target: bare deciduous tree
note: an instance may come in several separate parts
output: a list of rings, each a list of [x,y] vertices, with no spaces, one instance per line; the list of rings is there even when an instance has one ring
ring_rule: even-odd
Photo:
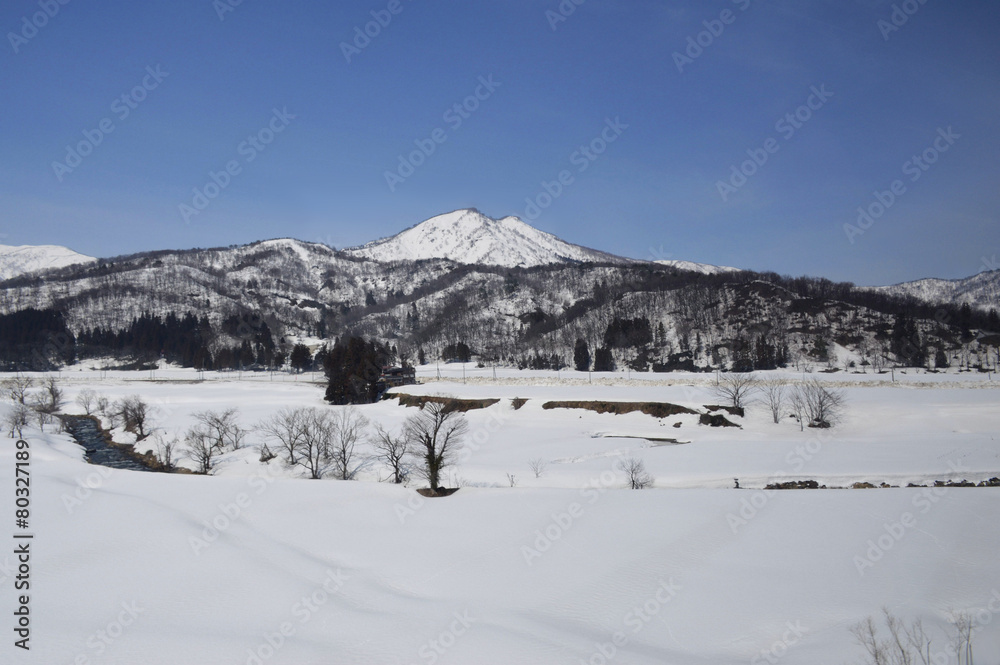
[[[800,426],[800,431],[803,431],[806,423],[807,409],[805,398],[800,386],[796,385],[791,390],[789,396],[789,403],[796,418]]]
[[[376,451],[376,458],[388,466],[392,474],[392,483],[399,484],[406,482],[409,474],[409,467],[406,461],[409,451],[409,443],[404,436],[391,433],[380,424],[376,424],[372,444]]]
[[[7,414],[5,420],[6,426],[10,428],[11,438],[15,438],[15,433],[18,438],[23,438],[23,430],[28,424],[31,413],[30,409],[22,403],[16,403],[12,409]]]
[[[42,391],[32,396],[32,408],[39,412],[43,412],[50,415],[59,411],[64,403],[63,392],[55,377],[48,377],[42,383]]]
[[[78,394],[75,401],[84,411],[86,415],[91,416],[94,412],[97,405],[98,394],[93,389],[85,388]]]
[[[776,425],[780,421],[787,394],[788,383],[785,379],[774,377],[770,377],[760,381],[760,390],[771,413],[773,421]]]
[[[913,665],[919,662],[928,665],[938,662],[937,657],[946,654],[934,654],[931,649],[932,639],[919,619],[908,624],[892,614],[886,607],[882,609],[887,636],[883,637],[874,619],[870,617],[852,627],[851,632],[857,642],[867,653],[866,665]],[[952,640],[953,656],[958,656],[957,665],[973,665],[972,652],[973,622],[968,614],[959,614],[953,619],[954,629]]]
[[[290,466],[294,466],[297,462],[297,455],[304,433],[304,409],[294,409],[284,408],[258,425],[259,429],[271,437],[278,440],[286,455],[285,462]]]
[[[145,429],[150,418],[152,409],[139,395],[132,395],[122,399],[117,405],[117,410],[124,428],[136,434],[137,441],[145,439],[149,434]]]
[[[207,411],[195,413],[194,418],[203,428],[213,441],[213,445],[220,452],[227,450],[235,451],[241,448],[247,431],[240,427],[237,421],[239,409],[231,408],[224,411]]]
[[[652,476],[646,471],[644,463],[641,459],[630,457],[620,459],[616,465],[619,470],[623,471],[626,475],[631,489],[643,489],[652,484],[654,480]]]
[[[431,402],[424,405],[419,412],[408,418],[404,426],[404,435],[411,445],[412,454],[419,459],[419,469],[422,476],[426,478],[433,490],[438,490],[441,471],[454,462],[464,437],[468,431],[468,423],[463,414],[443,403]]]
[[[153,437],[156,455],[162,466],[169,471],[175,469],[175,457],[178,443],[176,437],[168,440],[159,433],[155,433]]]
[[[718,383],[713,389],[714,394],[721,400],[726,400],[733,408],[745,408],[750,396],[758,389],[758,381],[754,373],[730,372],[720,376]]]
[[[369,422],[355,407],[340,408],[332,416],[332,439],[329,444],[328,453],[332,459],[335,473],[339,479],[348,480],[352,478],[359,468],[355,464],[355,448]]]
[[[26,397],[29,390],[34,387],[34,381],[30,377],[22,376],[16,376],[3,381],[3,389],[9,399],[15,403],[26,404]]]
[[[214,437],[202,423],[187,431],[185,438],[185,455],[198,465],[198,471],[203,474],[209,474],[217,464],[218,449]]]
[[[800,385],[797,389],[801,392],[810,424],[820,427],[831,427],[838,423],[842,417],[845,400],[843,391],[825,387],[817,378]]]
[[[299,439],[297,450],[297,464],[304,467],[308,472],[311,479],[320,479],[329,468],[331,461],[331,442],[335,435],[335,425],[330,413],[319,409],[303,409],[301,420],[302,433]]]
[[[547,465],[543,459],[539,458],[534,458],[528,461],[529,467],[533,473],[536,479],[541,477],[545,470]]]

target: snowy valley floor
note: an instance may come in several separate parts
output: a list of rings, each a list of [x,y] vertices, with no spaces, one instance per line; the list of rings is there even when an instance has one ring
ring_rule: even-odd
[[[541,408],[547,400],[656,401],[698,408],[715,403],[709,375],[594,375],[567,373],[469,371],[423,368],[423,384],[400,392],[500,399],[497,405],[468,413],[471,431],[461,463],[445,475],[463,489],[447,499],[422,499],[413,489],[374,482],[387,471],[371,463],[354,482],[302,480],[300,470],[259,463],[254,433],[245,449],[226,455],[212,477],[120,471],[87,465],[68,435],[34,429],[24,433],[31,446],[31,652],[15,649],[15,440],[0,444],[0,513],[9,516],[0,557],[0,605],[3,663],[289,663],[467,664],[856,663],[864,656],[848,629],[884,606],[906,621],[920,619],[937,634],[932,647],[949,664],[944,635],[951,612],[969,611],[975,619],[976,664],[1000,664],[1000,488],[763,491],[769,481],[805,479],[839,487],[861,481],[899,485],[1000,477],[1000,390],[984,374],[871,376],[818,375],[844,389],[848,401],[845,422],[831,431],[802,431],[790,418],[775,426],[763,405],[752,406],[738,430],[701,427],[693,415],[664,418]],[[323,388],[306,377],[213,375],[166,369],[151,373],[61,372],[71,413],[78,391],[89,387],[114,399],[137,393],[155,406],[154,425],[181,437],[199,410],[237,407],[247,429],[284,406],[322,406]],[[655,480],[654,489],[630,491],[615,463],[624,456],[640,457]],[[370,420],[394,428],[413,412],[392,400],[359,408]],[[537,479],[527,463],[536,457],[546,465]],[[529,400],[514,411],[512,398]]]

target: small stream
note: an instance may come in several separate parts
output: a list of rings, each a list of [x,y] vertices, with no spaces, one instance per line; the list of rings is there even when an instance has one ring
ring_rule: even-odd
[[[97,422],[93,418],[84,416],[62,416],[67,430],[72,436],[86,451],[86,458],[88,462],[113,468],[137,471],[153,471],[125,447],[112,444],[107,441]]]

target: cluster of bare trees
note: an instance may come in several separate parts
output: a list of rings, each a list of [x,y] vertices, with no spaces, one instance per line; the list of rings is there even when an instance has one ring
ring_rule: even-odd
[[[29,376],[15,376],[3,381],[0,387],[4,396],[12,402],[14,406],[6,416],[5,425],[9,428],[11,437],[23,435],[23,428],[33,421],[42,429],[48,424],[56,420],[55,414],[59,412],[64,404],[63,391],[55,377],[49,377],[38,383]]]
[[[774,423],[779,423],[786,409],[790,409],[803,430],[807,424],[814,427],[832,427],[843,419],[845,406],[845,396],[843,391],[825,385],[816,378],[794,383],[780,377],[759,378],[756,374],[731,372],[721,375],[714,389],[715,395],[735,408],[745,408],[759,395],[772,417]]]
[[[330,473],[339,479],[347,480],[352,479],[365,462],[356,453],[356,446],[362,440],[369,421],[353,407],[333,411],[317,408],[283,409],[260,424],[259,428],[270,439],[279,443],[284,462],[290,466],[302,466],[309,474],[309,478],[318,479]],[[269,457],[269,447],[264,443],[261,450],[263,459]]]
[[[185,455],[197,464],[200,472],[205,474],[210,473],[217,463],[220,454],[242,448],[247,431],[238,424],[238,410],[233,408],[222,411],[205,411],[194,414],[196,425],[189,429],[185,436]]]
[[[392,431],[377,423],[372,433],[366,432],[371,422],[354,407],[339,408],[335,410],[312,408],[283,409],[261,423],[259,428],[268,438],[261,446],[261,459],[274,457],[268,442],[274,442],[285,465],[303,467],[313,479],[329,476],[344,480],[353,479],[358,471],[372,462],[379,462],[388,468],[392,483],[404,483],[414,475],[425,478],[433,489],[439,488],[442,471],[455,462],[469,424],[463,414],[445,403],[430,402],[407,419],[400,431]],[[358,453],[358,445],[367,440],[374,452],[373,456]]]
[[[887,608],[883,608],[884,623],[887,634],[884,638],[874,619],[870,617],[851,628],[851,632],[857,642],[867,653],[866,665],[930,665],[941,662],[954,662],[958,665],[974,665],[973,650],[973,638],[977,624],[969,613],[959,613],[952,616],[952,631],[947,637],[948,641],[944,647],[937,649],[933,648],[932,637],[920,620],[915,620],[908,625],[890,612]]]

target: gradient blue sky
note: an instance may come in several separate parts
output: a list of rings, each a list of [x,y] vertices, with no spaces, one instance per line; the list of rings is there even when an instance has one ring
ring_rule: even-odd
[[[59,244],[99,257],[153,249],[219,246],[287,236],[345,247],[388,236],[435,214],[473,206],[492,216],[524,215],[527,200],[568,168],[573,182],[532,224],[572,242],[636,258],[675,258],[878,285],[928,276],[955,278],[980,272],[1000,251],[1000,2],[927,0],[904,26],[884,40],[877,21],[890,20],[894,2],[871,0],[587,1],[553,31],[545,12],[558,10],[559,0],[484,2],[401,0],[402,12],[348,64],[340,47],[389,0],[349,2],[245,0],[221,20],[211,0],[71,0],[15,53],[9,33],[21,33],[23,17],[40,12],[38,0],[7,0],[0,13],[0,243]],[[716,183],[770,137],[781,147],[745,185],[723,202]],[[384,174],[437,127],[448,140],[392,193]],[[850,244],[843,227],[897,178],[908,188],[880,219]],[[204,211],[186,224],[178,208],[232,159],[243,169]],[[950,127],[961,137],[916,183],[903,173],[904,162],[932,145],[939,129]],[[106,117],[115,129],[60,183],[52,166]],[[671,57],[726,9],[735,19],[681,74]],[[502,85],[456,130],[444,120],[444,112],[476,90],[478,77],[491,75]],[[570,160],[575,150],[598,136],[608,117],[629,126],[583,173]],[[775,124],[823,84],[834,95],[787,141]],[[266,126],[275,107],[297,116],[251,163],[239,144]],[[124,120],[112,104],[157,66],[169,74]]]

